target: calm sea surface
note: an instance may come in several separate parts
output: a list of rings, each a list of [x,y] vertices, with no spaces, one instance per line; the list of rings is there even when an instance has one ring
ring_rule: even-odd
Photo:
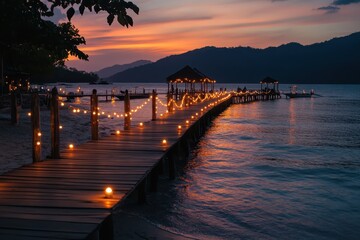
[[[150,195],[147,205],[128,208],[128,212],[144,219],[158,227],[178,234],[196,239],[360,239],[360,85],[304,85],[300,87],[309,90],[313,88],[323,97],[307,99],[283,99],[272,101],[233,105],[215,119],[211,127],[201,141],[180,177],[166,185],[160,192]],[[283,91],[288,87],[282,86]]]

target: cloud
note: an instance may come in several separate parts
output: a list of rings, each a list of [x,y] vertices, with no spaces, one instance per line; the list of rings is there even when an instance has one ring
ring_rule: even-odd
[[[54,10],[54,15],[51,17],[44,17],[45,20],[49,20],[55,23],[55,24],[59,24],[57,23],[62,22],[66,20],[67,21],[66,13],[65,15],[60,9],[56,8]]]
[[[340,9],[341,8],[337,6],[341,6],[346,5],[357,3],[360,3],[360,0],[335,0],[328,6],[320,7],[316,9],[318,10],[325,11],[327,13],[337,13]],[[274,1],[280,1],[278,0],[271,0]]]
[[[330,5],[329,6],[321,7],[316,9],[319,10],[324,11],[329,14],[338,12],[340,9],[339,7]]]
[[[331,4],[334,5],[347,5],[355,3],[360,3],[360,0],[336,0]]]

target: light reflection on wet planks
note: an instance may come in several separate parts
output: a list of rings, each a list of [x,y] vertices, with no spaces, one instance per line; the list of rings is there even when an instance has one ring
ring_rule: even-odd
[[[72,150],[66,150],[61,153],[62,159],[55,159],[29,165],[8,173],[0,177],[0,239],[83,239],[96,230],[101,222],[110,214],[113,207],[134,189],[137,185],[159,161],[169,146],[177,141],[186,129],[185,121],[196,112],[200,113],[204,103],[197,106],[171,114],[167,117],[156,121],[145,123],[143,127],[136,127],[128,131],[121,131],[121,135],[112,135],[97,141],[93,141],[77,146]],[[105,199],[103,191],[106,186],[112,186],[115,191],[113,199]],[[182,131],[177,129],[177,125],[182,125]],[[168,141],[167,145],[162,144],[163,139]]]

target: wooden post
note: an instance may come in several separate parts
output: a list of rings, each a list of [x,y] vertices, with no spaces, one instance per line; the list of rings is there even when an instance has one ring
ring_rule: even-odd
[[[11,123],[14,124],[18,124],[19,116],[18,112],[17,99],[16,95],[14,91],[11,91]]]
[[[157,109],[156,102],[157,94],[155,90],[156,89],[153,89],[152,94],[152,121],[155,121],[156,119],[156,114],[157,110],[156,107]]]
[[[169,94],[168,92],[167,99],[167,108],[168,112],[172,112],[173,110],[173,100],[174,102],[173,98],[173,94],[170,92]]]
[[[58,94],[57,88],[55,86],[52,90],[51,96],[50,109],[50,114],[51,142],[51,158],[56,159],[60,158],[60,149],[59,151],[60,145],[60,132],[59,115]]]
[[[159,165],[158,165],[154,167],[150,173],[150,191],[152,192],[156,192],[157,190],[158,179],[159,173]],[[161,165],[161,162],[160,163]]]
[[[34,93],[32,96],[31,103],[31,111],[32,131],[32,152],[33,162],[39,162],[41,159],[41,141],[40,120],[40,112],[39,97],[38,93]]]
[[[145,179],[138,185],[137,189],[138,193],[138,203],[141,204],[145,203],[146,201],[146,179]]]
[[[125,92],[124,101],[124,130],[130,130],[131,124],[131,117],[130,112],[131,114],[130,105],[130,97],[127,89]]]
[[[98,121],[99,123],[98,116],[98,111],[99,113],[98,105],[98,101],[97,90],[95,89],[93,89],[91,97],[91,139],[94,140],[98,140]]]
[[[114,228],[113,215],[109,215],[101,224],[98,234],[98,236],[96,236],[100,240],[113,240],[114,238]],[[94,240],[95,238],[95,236],[93,236]]]
[[[169,179],[173,180],[174,178],[175,180],[175,171],[176,173],[175,166],[175,160],[173,154],[169,154],[171,155],[168,158],[168,163],[169,175]]]

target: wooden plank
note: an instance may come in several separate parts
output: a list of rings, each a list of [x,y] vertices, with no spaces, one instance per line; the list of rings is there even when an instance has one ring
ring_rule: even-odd
[[[41,220],[47,220],[84,223],[88,223],[97,224],[103,220],[109,214],[106,212],[95,209],[91,211],[88,209],[70,209],[72,210],[66,209],[50,208],[20,207],[13,207],[5,206],[7,207],[0,206],[1,217],[8,218],[14,218],[25,219],[32,220],[30,219]]]
[[[11,233],[20,236],[25,236],[45,237],[57,239],[70,239],[74,237],[77,239],[84,239],[89,233],[93,231],[97,228],[97,224],[67,222],[55,221],[28,219],[20,219],[6,218],[0,217],[0,234],[5,233],[3,234]]]

